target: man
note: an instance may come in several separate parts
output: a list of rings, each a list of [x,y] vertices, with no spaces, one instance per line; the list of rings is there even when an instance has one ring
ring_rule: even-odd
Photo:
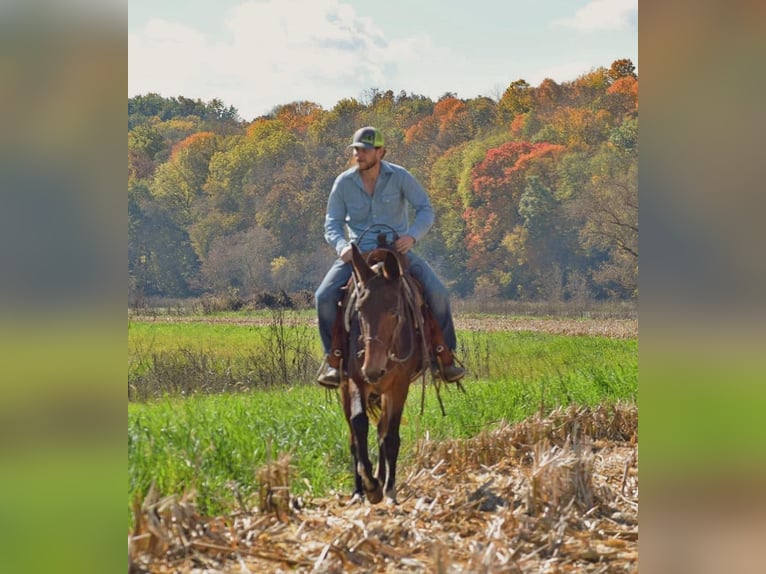
[[[416,242],[429,230],[434,221],[434,213],[426,192],[411,174],[401,166],[383,161],[386,151],[382,134],[375,127],[363,127],[356,131],[351,144],[356,165],[337,176],[330,193],[325,220],[325,239],[335,250],[339,257],[330,268],[315,294],[320,334],[325,354],[329,357],[332,346],[332,334],[342,290],[352,274],[351,259],[351,241],[364,252],[374,249],[377,243],[377,233],[374,226],[358,244],[359,237],[371,226],[378,224],[390,226],[397,232],[398,237],[394,246],[397,252],[408,255],[410,272],[423,286],[425,299],[436,320],[445,344],[435,350],[441,362],[441,375],[447,382],[456,382],[464,376],[465,370],[454,363],[453,353],[457,345],[448,292],[443,284],[426,262],[411,251]],[[323,387],[337,387],[340,382],[340,371],[328,364],[317,380]],[[414,218],[410,226],[407,207],[414,209]],[[384,226],[380,231],[391,231]]]

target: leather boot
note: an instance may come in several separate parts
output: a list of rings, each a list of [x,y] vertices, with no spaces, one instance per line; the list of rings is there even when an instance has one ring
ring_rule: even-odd
[[[335,389],[339,387],[341,379],[341,374],[340,370],[327,364],[325,368],[317,377],[317,381],[320,385],[331,389]]]
[[[465,376],[465,369],[461,366],[455,364],[453,353],[444,345],[438,345],[434,350],[436,354],[436,360],[438,367],[438,371],[442,378],[447,382],[457,382]]]
[[[335,322],[333,326],[332,335],[331,348],[330,353],[325,356],[325,367],[317,377],[317,382],[321,385],[327,388],[334,389],[339,387],[341,380],[341,371],[343,364],[343,359],[347,345],[347,338],[343,324],[343,308],[339,303]]]
[[[433,315],[429,308],[424,307],[424,320],[426,324],[426,331],[428,339],[428,345],[432,349],[436,368],[432,368],[436,375],[440,376],[447,382],[457,382],[465,376],[465,369],[460,366],[455,364],[453,353],[447,346],[442,332]]]

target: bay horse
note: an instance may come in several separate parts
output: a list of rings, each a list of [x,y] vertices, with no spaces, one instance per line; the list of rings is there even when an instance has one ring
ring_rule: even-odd
[[[356,244],[352,244],[353,290],[350,296],[346,315],[349,335],[348,374],[341,381],[340,390],[343,409],[350,431],[350,448],[353,460],[355,485],[352,501],[362,501],[364,495],[371,504],[378,504],[385,494],[388,503],[396,504],[396,468],[400,445],[400,422],[411,382],[424,372],[428,355],[424,333],[420,294],[406,271],[406,257],[401,257],[392,247],[379,247],[363,256]],[[378,460],[377,471],[373,472],[368,450],[368,431],[371,416],[377,415]]]

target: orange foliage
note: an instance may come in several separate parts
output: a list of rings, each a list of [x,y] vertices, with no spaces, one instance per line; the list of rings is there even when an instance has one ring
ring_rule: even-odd
[[[271,120],[261,117],[256,119],[247,127],[246,134],[248,138],[252,138],[256,134],[261,132],[261,130],[269,124]]]
[[[432,115],[424,118],[405,131],[405,143],[409,144],[424,143],[436,143],[442,148],[449,148],[466,135],[469,118],[469,110],[465,102],[453,97],[446,97],[435,104]]]
[[[200,149],[206,147],[215,140],[216,135],[212,132],[198,132],[187,137],[173,146],[171,150],[170,159],[175,159],[180,152],[189,149]]]
[[[630,111],[634,111],[638,109],[638,82],[637,78],[631,76],[627,76],[618,79],[610,86],[607,92],[610,96],[617,97]]]
[[[550,78],[546,78],[541,83],[534,91],[533,95],[535,103],[535,107],[538,112],[546,112],[554,108],[559,104],[563,91],[560,85]]]
[[[433,142],[438,134],[439,128],[436,119],[432,116],[428,116],[412,126],[405,131],[405,143],[409,145],[418,143]]]
[[[311,102],[304,101],[300,102],[295,102],[281,106],[277,110],[275,114],[275,118],[283,123],[289,130],[301,135],[304,135],[312,124],[316,122],[322,113],[322,108],[318,105]]]
[[[526,114],[517,114],[513,119],[511,123],[510,130],[512,135],[517,138],[521,136],[525,128],[526,120],[527,117]]]
[[[435,104],[433,112],[434,116],[439,119],[439,123],[441,128],[455,121],[456,117],[467,112],[467,107],[465,103],[458,99],[450,97],[442,100]]]

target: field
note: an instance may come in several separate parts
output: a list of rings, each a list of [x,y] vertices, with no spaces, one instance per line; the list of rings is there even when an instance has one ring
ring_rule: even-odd
[[[299,313],[204,317],[132,317],[129,326],[129,523],[133,564],[136,572],[190,571],[195,565],[212,571],[347,570],[356,566],[364,571],[480,571],[536,571],[549,562],[564,571],[614,571],[635,569],[637,540],[637,340],[635,319],[565,319],[463,314],[456,317],[461,356],[469,371],[464,390],[414,383],[403,423],[398,507],[346,506],[351,486],[346,427],[336,397],[310,382],[318,364],[318,342],[310,316]]]

